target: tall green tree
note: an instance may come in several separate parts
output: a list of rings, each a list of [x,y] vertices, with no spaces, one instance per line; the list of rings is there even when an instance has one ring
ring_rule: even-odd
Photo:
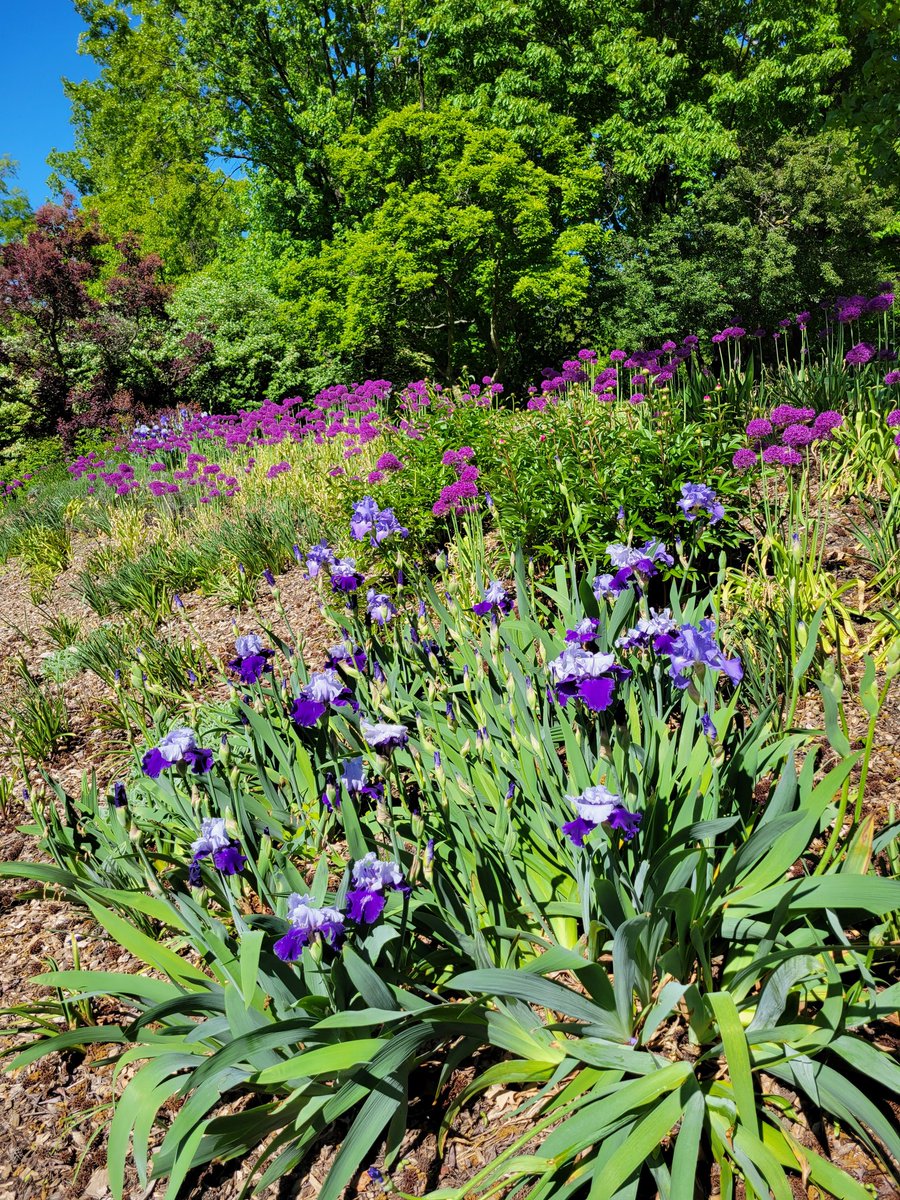
[[[237,160],[220,165],[215,155],[219,132],[217,116],[204,98],[200,77],[184,55],[184,22],[176,5],[151,0],[126,6],[94,0],[75,0],[75,6],[88,28],[81,38],[80,51],[94,58],[102,69],[97,80],[65,83],[75,129],[75,150],[49,155],[61,189],[69,181],[99,215],[103,227],[114,241],[136,231],[146,249],[160,256],[171,280],[203,268],[216,257],[222,241],[241,233],[240,193],[244,186]]]
[[[31,224],[33,217],[31,205],[25,192],[13,183],[17,173],[17,165],[9,156],[3,155],[0,159],[0,244],[21,240]]]

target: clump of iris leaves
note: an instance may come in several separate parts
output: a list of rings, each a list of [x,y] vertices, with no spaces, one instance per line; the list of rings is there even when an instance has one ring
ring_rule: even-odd
[[[288,621],[238,645],[230,697],[177,714],[162,705],[133,742],[133,772],[108,790],[86,776],[78,795],[47,778],[51,802],[35,800],[33,829],[51,862],[3,864],[2,872],[48,885],[85,909],[144,968],[126,972],[51,970],[40,981],[63,999],[68,1028],[46,1019],[10,1063],[18,1068],[54,1051],[102,1047],[121,1087],[107,1136],[110,1190],[120,1200],[130,1159],[142,1184],[163,1176],[167,1200],[185,1194],[195,1168],[215,1160],[251,1167],[242,1196],[304,1168],[323,1141],[339,1147],[328,1162],[319,1200],[337,1200],[363,1169],[385,1190],[406,1149],[410,1105],[433,1100],[440,1151],[461,1111],[492,1086],[511,1089],[516,1107],[496,1156],[459,1187],[436,1187],[434,1200],[491,1197],[690,1200],[709,1193],[790,1200],[792,1175],[841,1200],[865,1200],[870,1192],[831,1158],[822,1128],[853,1136],[900,1184],[900,1134],[889,1102],[900,1096],[900,1066],[872,1037],[872,1026],[900,1010],[895,972],[900,884],[884,873],[898,830],[862,817],[836,840],[865,751],[850,752],[832,715],[828,729],[842,753],[823,767],[821,743],[742,700],[739,668],[716,644],[718,582],[655,548],[625,577],[571,559],[540,580],[520,554],[492,571],[462,518],[457,559],[469,569],[429,574],[404,561],[403,585],[358,603],[321,570],[317,579],[336,637],[328,668],[306,662]],[[812,669],[814,637],[792,662],[795,684]],[[690,627],[701,649],[676,657],[671,638]],[[448,1087],[458,1069],[475,1066],[465,1089]],[[395,570],[394,546],[377,549]]]

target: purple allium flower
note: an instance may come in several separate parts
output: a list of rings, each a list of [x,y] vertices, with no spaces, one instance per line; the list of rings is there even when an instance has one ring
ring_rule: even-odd
[[[367,611],[370,617],[379,625],[383,627],[398,611],[388,596],[382,593],[378,593],[370,587],[367,594]]]
[[[336,592],[342,592],[346,593],[356,591],[363,581],[363,575],[356,570],[355,560],[348,558],[343,558],[332,563],[330,569],[332,589]]]
[[[755,440],[764,438],[770,436],[773,431],[773,424],[766,418],[755,418],[748,423],[746,427],[746,433],[748,437]]]
[[[816,412],[811,408],[806,407],[800,408],[787,404],[782,404],[773,408],[770,415],[773,425],[780,427],[795,423],[801,423],[813,420]]]
[[[472,611],[479,615],[483,616],[493,612],[504,615],[510,612],[512,607],[512,601],[502,584],[493,579],[483,591],[483,600],[473,606]]]
[[[363,737],[368,745],[380,752],[385,753],[397,748],[401,748],[407,745],[409,734],[407,728],[401,724],[371,723],[363,718],[360,726]]]
[[[896,409],[888,414],[886,420],[887,425],[892,428],[900,426],[900,409]]]
[[[742,448],[735,452],[732,459],[732,464],[735,469],[742,472],[756,466],[758,462],[758,458],[756,452],[748,448]]]
[[[563,825],[562,830],[575,846],[583,847],[585,837],[600,825],[605,823],[612,829],[619,830],[624,838],[630,839],[637,833],[641,820],[641,813],[632,813],[624,808],[619,797],[602,785],[588,787],[580,796],[567,796],[567,800],[575,807],[576,819]]]
[[[716,623],[711,619],[703,619],[698,627],[685,623],[674,633],[662,634],[654,640],[654,650],[670,658],[670,674],[677,688],[684,689],[689,686],[695,669],[702,672],[708,669],[723,673],[735,684],[739,683],[743,676],[742,666],[739,658],[726,659],[714,638]]]
[[[867,301],[865,307],[866,311],[871,312],[882,312],[886,311],[893,305],[895,297],[893,292],[889,291],[885,291]]]
[[[291,470],[291,464],[286,461],[281,461],[269,467],[266,473],[267,478],[272,479],[283,473]]]
[[[783,445],[796,448],[808,446],[814,440],[815,436],[814,430],[805,425],[797,424],[791,424],[784,428],[781,436]]]
[[[597,352],[591,349],[582,349],[577,352],[578,359],[583,362],[592,362],[596,361],[598,357]]]
[[[696,347],[699,343],[699,338],[697,335],[689,334],[683,339],[682,344],[688,347]]]
[[[704,512],[711,526],[717,523],[724,517],[724,506],[718,501],[715,491],[707,485],[700,483],[688,483],[681,486],[681,498],[676,505],[683,511],[688,521],[693,521]]]
[[[609,357],[612,362],[621,362],[627,358],[627,353],[619,349],[614,349],[610,351]]]
[[[845,363],[852,365],[863,365],[869,362],[873,357],[875,352],[874,348],[871,344],[864,342],[860,342],[853,346],[844,356]]]
[[[570,645],[554,660],[548,664],[548,671],[551,681],[551,693],[559,704],[563,706],[571,699],[578,699],[593,711],[604,711],[612,702],[617,682],[631,674],[629,670],[618,665],[613,655],[590,652],[580,645]]]
[[[841,414],[833,410],[825,410],[817,415],[813,424],[813,432],[816,438],[820,439],[829,438],[834,430],[842,426],[844,419]]]
[[[273,947],[277,956],[284,961],[293,962],[298,960],[304,947],[310,943],[317,936],[335,948],[339,944],[345,932],[343,914],[334,907],[318,907],[312,896],[292,893],[288,902],[288,921],[291,928]]]
[[[900,370],[894,370],[886,374],[884,378],[884,385],[891,386],[900,383]]]
[[[388,452],[379,457],[376,463],[376,469],[380,471],[399,471],[403,469],[404,465],[402,461],[392,453]]]

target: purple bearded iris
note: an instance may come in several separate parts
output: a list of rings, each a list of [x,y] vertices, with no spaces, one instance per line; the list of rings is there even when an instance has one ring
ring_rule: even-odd
[[[385,907],[387,890],[394,890],[409,894],[409,885],[405,883],[400,865],[392,861],[384,862],[377,860],[375,853],[371,851],[353,865],[351,879],[353,887],[347,894],[348,914],[352,920],[369,924],[376,922]]]
[[[398,611],[388,596],[382,593],[378,593],[373,589],[369,589],[367,593],[367,611],[372,620],[383,627]]]
[[[715,620],[705,619],[700,622],[699,628],[688,624],[682,625],[676,632],[659,635],[654,642],[654,650],[670,658],[670,675],[678,689],[686,689],[690,684],[695,670],[699,671],[701,678],[706,669],[724,673],[735,684],[739,683],[743,675],[742,665],[739,658],[727,659],[714,638],[716,627]]]
[[[629,839],[636,834],[642,818],[641,814],[628,811],[621,803],[621,799],[601,784],[587,788],[579,797],[567,796],[567,800],[574,806],[577,814],[576,819],[563,825],[562,830],[575,846],[583,846],[585,837],[600,825],[605,824],[611,829],[619,831],[624,838]]]
[[[191,886],[201,886],[200,864],[201,860],[210,856],[216,869],[227,875],[238,874],[246,864],[246,857],[242,854],[238,843],[227,834],[224,818],[207,818],[202,821],[200,836],[192,844],[191,848],[193,857],[189,867],[188,879]]]
[[[384,783],[380,781],[369,782],[366,777],[363,758],[360,756],[344,761],[342,772],[340,777],[348,796],[352,799],[363,796],[367,796],[379,803],[384,797]]]
[[[329,647],[326,654],[325,663],[326,668],[336,669],[341,666],[354,668],[359,671],[365,670],[367,662],[367,656],[364,650],[346,643],[341,643]]]
[[[210,749],[199,748],[196,743],[196,734],[190,728],[180,727],[173,730],[162,739],[158,746],[145,753],[142,760],[142,771],[148,776],[156,780],[164,769],[184,763],[189,767],[194,774],[205,774],[211,770],[213,763],[213,755]]]
[[[349,705],[354,711],[358,711],[358,705],[352,692],[333,669],[327,668],[325,670],[311,674],[308,683],[300,689],[300,693],[293,703],[290,714],[291,720],[298,726],[308,728],[316,724],[330,706],[338,707]]]
[[[503,615],[508,614],[512,608],[512,601],[502,584],[494,579],[483,591],[483,600],[473,606],[472,611],[478,615],[483,616],[493,612]]]
[[[409,735],[406,727],[399,724],[371,723],[363,718],[360,726],[363,737],[367,744],[379,752],[384,754],[394,749],[403,747],[407,745]]]
[[[361,540],[374,529],[376,520],[380,512],[379,507],[375,499],[369,496],[365,496],[354,504],[350,521],[350,529],[351,537],[355,540]]]
[[[343,558],[331,563],[330,569],[332,589],[336,592],[353,592],[363,583],[363,575],[357,571],[355,560],[350,558]]]
[[[682,510],[688,521],[694,521],[698,516],[706,514],[710,525],[714,525],[724,517],[724,508],[717,498],[715,491],[707,485],[700,483],[685,483],[681,489],[681,498],[676,505]]]
[[[262,640],[257,634],[252,633],[236,638],[235,647],[238,656],[228,662],[229,669],[238,674],[241,682],[247,685],[258,682],[264,674],[272,672],[272,667],[268,660],[274,656],[274,650],[263,648]]]
[[[584,618],[575,628],[566,631],[565,640],[567,644],[585,646],[596,641],[599,631],[600,623],[598,618]]]
[[[607,574],[596,577],[593,583],[593,590],[596,597],[600,599],[606,596],[617,596],[634,581],[639,587],[644,585],[648,579],[658,573],[657,564],[661,564],[671,567],[675,562],[661,542],[652,538],[639,547],[634,547],[618,543],[607,545],[607,555],[616,571],[615,575]]]
[[[324,539],[307,550],[306,559],[307,575],[311,578],[315,578],[324,566],[331,566],[337,561],[333,551]]]
[[[616,645],[620,650],[629,651],[648,647],[653,639],[665,634],[673,633],[678,627],[672,618],[670,609],[666,608],[660,612],[651,608],[649,617],[641,617],[636,625],[616,640]]]
[[[401,525],[390,508],[380,509],[376,501],[371,496],[366,496],[354,504],[350,524],[351,536],[356,540],[362,540],[367,534],[371,534],[371,544],[375,547],[393,534],[404,538],[408,537],[409,530]]]
[[[580,646],[567,647],[548,667],[552,682],[550,690],[557,702],[564,706],[572,698],[580,699],[592,711],[603,711],[611,705],[617,681],[630,676],[631,672],[616,663],[612,654],[593,653]]]
[[[344,936],[344,915],[334,907],[317,907],[312,896],[294,893],[289,897],[287,918],[290,926],[289,931],[273,945],[275,953],[282,961],[293,962],[298,960],[304,948],[317,936],[335,948]]]

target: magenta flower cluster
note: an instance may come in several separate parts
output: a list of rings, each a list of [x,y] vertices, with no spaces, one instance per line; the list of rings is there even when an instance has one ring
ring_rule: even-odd
[[[802,466],[806,460],[802,452],[814,444],[832,440],[835,431],[843,425],[844,417],[834,410],[826,410],[818,414],[811,408],[781,404],[773,408],[768,416],[752,419],[745,428],[750,445],[738,450],[732,458],[732,466],[741,473],[760,465],[791,467]]]
[[[457,477],[455,482],[443,487],[438,499],[433,506],[432,511],[435,516],[442,517],[451,512],[458,513],[469,511],[474,507],[472,502],[478,495],[477,481],[479,477],[479,470],[471,461],[474,457],[474,451],[471,447],[465,446],[457,450],[447,450],[441,460],[442,465],[451,467],[455,470]]]

